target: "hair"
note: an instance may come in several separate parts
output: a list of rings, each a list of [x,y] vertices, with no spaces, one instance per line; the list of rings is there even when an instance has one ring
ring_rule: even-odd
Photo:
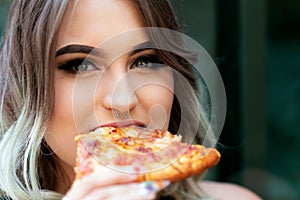
[[[61,170],[57,156],[51,150],[43,139],[47,124],[53,108],[53,89],[52,70],[48,67],[54,64],[55,47],[61,22],[69,2],[68,0],[61,1],[29,0],[13,0],[11,4],[10,13],[3,45],[0,56],[0,160],[0,189],[6,195],[13,199],[59,199],[63,196],[54,192],[55,187],[59,182],[68,181]],[[146,25],[150,27],[160,27],[180,31],[175,14],[168,0],[135,0],[143,16]],[[173,184],[159,194],[161,199],[198,199],[205,196],[192,177],[179,183]],[[166,51],[158,50],[164,61],[178,71],[186,78],[197,93],[201,90],[197,87],[197,78],[188,62],[178,56]],[[170,132],[177,132],[180,123],[189,128],[188,120],[181,118],[181,109],[185,110],[175,97],[173,105],[169,127]],[[207,116],[203,108],[196,112],[191,109],[192,117],[198,117],[202,128],[198,128],[197,142],[201,142],[202,136],[200,131],[207,128]]]

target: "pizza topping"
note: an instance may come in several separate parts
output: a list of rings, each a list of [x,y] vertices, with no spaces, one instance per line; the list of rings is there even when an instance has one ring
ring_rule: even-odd
[[[140,175],[137,181],[152,180],[169,180],[172,182],[177,181],[190,176],[204,171],[217,163],[220,159],[220,155],[218,151],[214,149],[207,149],[203,146],[199,145],[193,145],[182,143],[180,135],[174,135],[167,131],[163,130],[147,130],[145,127],[131,126],[125,127],[100,127],[93,132],[79,135],[74,139],[78,142],[77,150],[76,173],[76,180],[84,175],[92,172],[96,165],[107,165],[120,170],[132,173],[139,173]]]
[[[98,141],[97,140],[93,140],[89,142],[86,144],[87,151],[88,150],[90,152],[92,152],[95,148],[97,145]]]
[[[144,146],[138,146],[140,147],[136,147],[135,149],[137,152],[148,153],[152,151],[152,149],[148,147],[149,148],[142,147]]]
[[[130,137],[125,137],[120,139],[122,140],[121,141],[125,144],[126,144],[130,141]]]

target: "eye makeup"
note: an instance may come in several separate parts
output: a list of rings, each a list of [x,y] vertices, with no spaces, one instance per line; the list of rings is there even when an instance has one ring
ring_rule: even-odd
[[[104,54],[104,50],[90,46],[84,45],[75,44],[71,44],[63,47],[58,50],[55,55],[59,64],[58,66],[57,66],[59,70],[63,70],[69,74],[85,73],[101,69],[99,62],[101,66],[105,63]],[[124,64],[128,70],[135,69],[157,69],[165,66],[163,62],[156,49],[146,47],[151,44],[147,41],[146,43],[142,43],[136,46],[141,47],[137,49],[134,48],[131,52],[128,53],[128,58],[129,62],[125,63]],[[101,62],[96,61],[94,60],[98,60]],[[91,57],[95,57],[94,59]]]
[[[136,68],[158,68],[164,66],[163,64],[164,64],[158,56],[154,55],[142,55],[137,58],[130,67],[131,69]]]
[[[130,69],[141,68],[155,69],[160,68],[165,66],[163,61],[156,51],[155,49],[148,49],[146,50],[142,50],[132,56],[133,58],[130,67]]]
[[[83,73],[91,71],[98,70],[97,66],[91,61],[86,59],[79,58],[76,58],[69,60],[62,64],[58,66],[58,69],[61,70],[65,71],[68,73],[72,74]]]

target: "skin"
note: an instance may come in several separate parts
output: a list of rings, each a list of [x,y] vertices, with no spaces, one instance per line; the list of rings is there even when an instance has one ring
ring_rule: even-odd
[[[173,100],[173,82],[172,73],[166,70],[155,70],[142,68],[143,63],[134,63],[138,58],[147,54],[156,54],[152,49],[133,54],[129,51],[132,46],[147,41],[145,34],[141,33],[132,38],[128,38],[122,43],[118,42],[111,42],[107,45],[98,45],[115,35],[144,26],[140,13],[132,1],[116,0],[79,0],[74,11],[74,5],[70,5],[63,19],[58,38],[57,50],[72,44],[95,47],[107,50],[104,57],[79,53],[68,53],[57,56],[56,61],[57,65],[53,67],[54,73],[54,83],[55,97],[54,110],[51,116],[45,136],[46,141],[61,160],[61,163],[71,180],[74,180],[74,170],[76,154],[76,145],[73,138],[78,134],[89,131],[99,126],[119,122],[125,124],[138,123],[148,127],[167,129]],[[154,199],[155,191],[145,191],[141,184],[131,183],[137,176],[116,172],[104,167],[92,174],[75,183],[66,195],[71,199],[100,199],[104,198],[115,199]],[[57,68],[66,62],[78,58],[87,58],[93,61],[93,65],[88,64],[83,66],[86,70],[76,74]],[[159,84],[143,84],[139,81],[151,76],[156,77]],[[56,190],[64,194],[68,191],[62,191],[63,186],[58,186]],[[115,110],[119,111],[121,117],[117,118],[114,114]],[[131,83],[130,79],[139,80],[138,83]],[[124,117],[128,111],[129,118]]]
[[[76,145],[73,138],[78,134],[92,130],[99,126],[115,123],[129,124],[135,122],[151,128],[167,129],[169,121],[173,99],[173,80],[171,72],[165,69],[153,70],[145,70],[138,65],[132,68],[134,62],[141,56],[147,54],[154,54],[152,50],[130,54],[130,48],[135,45],[147,41],[147,36],[141,32],[133,37],[121,38],[121,41],[105,42],[114,36],[144,26],[140,13],[133,1],[121,0],[79,0],[77,5],[70,4],[64,17],[60,29],[56,49],[58,50],[66,46],[74,44],[100,48],[106,50],[104,57],[79,53],[69,53],[60,55],[55,58],[57,65],[53,66],[54,74],[54,87],[55,97],[54,110],[51,116],[45,136],[46,141],[59,158],[62,166],[71,180],[74,180],[74,169],[76,154]],[[63,190],[64,186],[58,184],[56,191],[66,195],[63,199],[94,199],[155,199],[157,190],[150,191],[146,190],[143,183],[132,183],[137,177],[133,174],[128,174],[114,171],[106,167],[99,167],[93,173],[88,175],[68,186],[68,191]],[[238,196],[253,200],[260,199],[250,191],[237,186],[211,182],[201,182],[200,186],[212,197],[231,200]],[[64,63],[77,58],[92,60],[94,65],[87,64],[88,70],[78,74],[73,74],[58,68]],[[147,79],[152,80],[157,84],[142,83]],[[121,117],[117,118],[115,114],[115,110],[119,111]],[[128,118],[123,117],[128,113]]]
[[[259,196],[255,194],[251,191],[243,187],[230,183],[221,183],[210,181],[201,181],[201,183],[199,183],[200,186],[203,190],[206,193],[212,198],[222,200],[262,200]]]

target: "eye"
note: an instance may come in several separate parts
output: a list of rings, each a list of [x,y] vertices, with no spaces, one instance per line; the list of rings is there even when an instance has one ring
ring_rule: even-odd
[[[162,64],[164,64],[157,56],[153,55],[144,55],[146,56],[141,56],[136,59],[131,66],[131,68],[159,68],[165,66]]]
[[[74,59],[69,61],[59,66],[58,65],[58,69],[66,71],[66,72],[75,74],[78,73],[82,73],[90,71],[98,70],[98,69],[93,62],[90,61],[85,59]]]

